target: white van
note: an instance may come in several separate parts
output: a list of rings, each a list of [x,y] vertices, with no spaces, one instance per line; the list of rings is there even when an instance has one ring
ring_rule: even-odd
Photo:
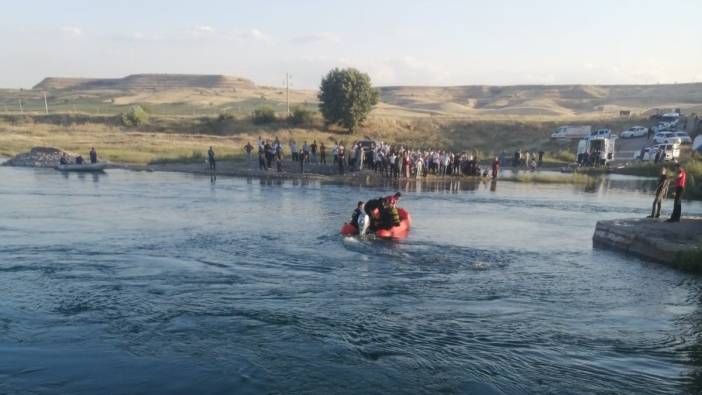
[[[588,137],[579,141],[577,151],[578,164],[579,163],[586,165],[605,165],[614,159],[615,147],[615,138],[595,137]],[[586,159],[587,163],[582,163]],[[592,155],[598,155],[595,157]]]
[[[591,134],[591,126],[569,126],[567,125],[558,127],[551,135],[551,139],[578,139],[583,138]]]
[[[664,153],[659,160],[670,161],[674,160],[679,159],[680,153],[680,143],[670,143],[668,144],[661,144],[654,146],[659,152]],[[654,153],[654,157],[649,159],[653,160],[655,156],[655,150]]]

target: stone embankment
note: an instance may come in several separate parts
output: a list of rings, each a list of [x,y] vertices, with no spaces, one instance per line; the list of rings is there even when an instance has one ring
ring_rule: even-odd
[[[3,163],[3,165],[8,166],[35,167],[53,168],[58,165],[61,157],[64,152],[67,156],[69,163],[73,163],[75,159],[75,155],[52,147],[34,147],[28,152],[22,153],[14,157]]]
[[[666,222],[662,219],[631,219],[598,221],[593,237],[593,246],[609,248],[650,260],[667,264],[688,270],[702,272],[702,217],[684,217],[680,222],[672,223]]]

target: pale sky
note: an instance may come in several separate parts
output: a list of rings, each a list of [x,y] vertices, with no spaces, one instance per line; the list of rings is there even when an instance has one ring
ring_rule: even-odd
[[[0,88],[29,88],[47,76],[84,77],[120,77],[136,73],[178,73],[223,74],[246,77],[261,85],[282,85],[286,71],[292,74],[293,87],[316,89],[323,74],[333,67],[355,67],[370,74],[375,85],[407,85],[608,84],[702,82],[702,0],[635,1],[631,0],[571,0],[392,1],[376,0],[274,1],[98,1],[14,1],[0,0]]]

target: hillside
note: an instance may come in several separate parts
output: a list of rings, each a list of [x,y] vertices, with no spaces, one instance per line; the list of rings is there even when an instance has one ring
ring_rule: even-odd
[[[459,116],[497,116],[501,115],[558,117],[593,116],[600,114],[618,115],[620,110],[627,110],[637,114],[645,115],[658,109],[664,110],[678,108],[699,112],[702,108],[702,83],[655,85],[545,85],[491,86],[419,87],[407,86],[381,87],[381,102],[405,110]]]
[[[135,91],[153,90],[192,89],[196,88],[209,89],[224,89],[253,88],[255,83],[246,79],[221,75],[162,74],[133,74],[123,78],[107,79],[73,78],[67,78],[47,77],[32,88],[36,90],[112,90]]]
[[[488,120],[529,121],[603,119],[619,117],[621,111],[628,111],[635,116],[647,116],[658,111],[666,112],[679,107],[684,113],[702,113],[702,83],[639,85],[568,85],[462,86],[437,87],[419,86],[395,86],[379,87],[381,102],[374,110],[372,116],[390,118],[424,117],[434,116]],[[292,90],[287,94],[284,88],[259,86],[244,78],[218,75],[156,74],[134,74],[122,78],[106,79],[84,78],[45,78],[31,90],[0,90],[0,105],[8,112],[45,112],[43,91],[47,91],[49,112],[82,112],[100,114],[115,114],[124,111],[125,107],[136,104],[142,105],[154,114],[169,115],[202,115],[213,116],[226,112],[243,116],[262,105],[270,106],[279,113],[286,112],[288,96],[292,107],[300,105],[315,109],[317,101],[317,92],[310,90]]]

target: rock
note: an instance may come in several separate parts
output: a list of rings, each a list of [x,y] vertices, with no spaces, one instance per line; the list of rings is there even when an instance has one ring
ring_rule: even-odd
[[[61,157],[65,153],[69,162],[73,163],[77,155],[52,147],[34,147],[28,152],[22,153],[10,159],[1,165],[8,166],[33,167],[48,168],[52,168],[58,165]]]
[[[679,223],[666,223],[663,219],[631,219],[598,221],[593,236],[593,246],[609,248],[650,260],[668,264],[690,270],[702,271],[702,217],[683,217]]]

